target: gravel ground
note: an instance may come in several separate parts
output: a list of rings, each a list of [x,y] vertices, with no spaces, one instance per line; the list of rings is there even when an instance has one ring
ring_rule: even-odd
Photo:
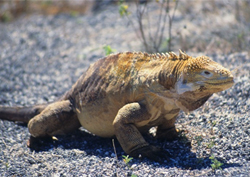
[[[51,143],[44,142],[40,151],[32,151],[25,145],[29,135],[26,125],[0,120],[0,176],[129,176],[133,174],[140,176],[249,176],[250,166],[250,121],[249,116],[250,102],[249,98],[250,90],[249,62],[250,58],[249,53],[243,51],[221,55],[221,49],[217,53],[213,51],[209,56],[220,63],[234,71],[235,77],[235,84],[232,88],[212,96],[204,106],[188,115],[181,112],[176,126],[183,131],[179,141],[170,142],[153,140],[150,136],[145,138],[152,144],[164,147],[171,155],[170,160],[160,164],[146,160],[134,159],[129,163],[130,168],[121,160],[124,153],[115,139],[115,143],[118,159],[116,159],[111,140],[97,137],[89,134],[82,130],[78,130],[72,134],[65,136],[58,136],[56,140]],[[75,17],[67,15],[48,16],[34,15],[19,18],[17,21],[6,24],[0,24],[0,105],[18,105],[26,106],[41,103],[51,102],[68,90],[86,68],[97,59],[104,56],[103,45],[107,44],[119,51],[135,51],[141,49],[140,42],[136,39],[132,28],[117,16],[116,7],[111,6],[99,13]],[[212,170],[211,165],[217,163],[210,160],[211,156],[223,164],[220,169]],[[183,16],[177,14],[177,24],[185,23]],[[206,28],[206,33],[210,39],[212,32]],[[191,50],[187,54],[198,55],[198,53],[191,53],[196,50]],[[182,45],[177,45],[174,49],[178,49]],[[216,21],[211,26],[216,25]],[[198,29],[202,33],[202,29]]]

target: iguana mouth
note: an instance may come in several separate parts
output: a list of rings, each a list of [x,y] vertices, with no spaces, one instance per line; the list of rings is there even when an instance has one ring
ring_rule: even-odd
[[[219,82],[205,82],[206,84],[211,85],[221,85],[234,84],[234,80],[233,79],[229,81]]]

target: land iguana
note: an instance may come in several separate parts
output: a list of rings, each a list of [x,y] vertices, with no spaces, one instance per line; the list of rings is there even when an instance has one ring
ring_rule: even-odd
[[[81,126],[95,135],[102,137],[116,137],[124,151],[131,156],[137,157],[140,155],[155,160],[163,157],[161,149],[151,145],[145,141],[142,134],[146,132],[152,127],[157,127],[156,138],[171,140],[177,137],[177,132],[175,126],[175,121],[180,110],[187,112],[193,111],[203,105],[213,93],[219,92],[229,88],[234,84],[233,76],[229,70],[223,67],[206,56],[200,56],[195,58],[188,55],[180,50],[179,56],[173,52],[162,54],[150,54],[139,52],[128,52],[113,54],[99,60],[90,66],[81,76],[68,92],[65,93],[60,99],[53,103],[45,105],[39,105],[28,107],[0,107],[0,119],[6,119],[4,120],[27,122],[31,137],[37,138],[65,134],[78,128]]]

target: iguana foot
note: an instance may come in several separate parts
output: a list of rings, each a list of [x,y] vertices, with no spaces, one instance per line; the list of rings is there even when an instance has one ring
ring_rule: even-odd
[[[38,151],[42,148],[40,147],[45,143],[43,142],[48,142],[52,143],[53,141],[52,137],[49,136],[40,138],[36,138],[32,136],[30,136],[30,138],[27,142],[27,146],[30,148],[35,150]]]
[[[157,129],[156,138],[158,139],[162,139],[166,140],[171,141],[175,140],[179,138],[178,134],[179,134],[175,127],[176,126],[166,129]]]
[[[169,153],[165,150],[162,148],[157,147],[151,145],[145,146],[141,148],[135,150],[128,154],[131,156],[137,158],[141,156],[143,158],[145,157],[149,159],[150,160],[158,162],[164,162],[164,160],[169,160]]]

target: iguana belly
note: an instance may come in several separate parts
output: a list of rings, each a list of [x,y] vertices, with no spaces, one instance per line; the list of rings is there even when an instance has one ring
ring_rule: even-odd
[[[93,103],[85,105],[80,108],[78,108],[77,115],[82,127],[94,134],[101,137],[111,137],[115,136],[115,130],[114,132],[113,122],[118,113],[119,109],[126,105],[126,101],[120,99],[118,100],[113,98],[111,99],[100,100]],[[173,118],[178,114],[179,110],[174,103],[172,99],[156,94],[152,93],[147,95],[146,99],[144,98],[140,100],[136,100],[130,99],[129,102],[139,102],[146,105],[148,113],[152,116],[148,120],[140,121],[134,121],[134,123],[138,128],[141,127],[150,126],[150,127],[159,125],[160,121],[158,121],[159,117],[161,119],[163,118],[169,120]],[[120,98],[126,98],[125,96]]]
[[[108,110],[102,110],[102,109],[90,111],[90,110],[83,109],[80,113],[77,113],[78,118],[83,128],[84,128],[94,134],[101,137],[111,137],[115,136],[114,129],[112,124],[118,110],[114,110],[114,112],[112,112]]]
[[[107,137],[107,138],[115,136],[113,124],[113,122],[120,108],[121,108],[125,105],[125,101],[121,99],[120,100],[114,99],[114,98],[110,96],[109,98],[97,100],[94,102],[86,104],[81,107],[78,107],[77,115],[82,127],[94,134],[101,137]]]

